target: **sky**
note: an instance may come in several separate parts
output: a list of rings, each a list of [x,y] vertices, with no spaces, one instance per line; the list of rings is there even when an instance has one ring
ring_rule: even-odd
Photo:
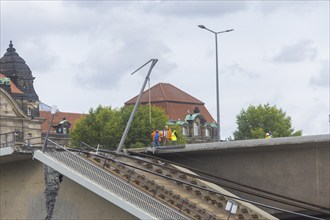
[[[329,1],[195,1],[12,1],[0,0],[0,41],[1,57],[5,53],[11,39],[18,54],[25,60],[35,78],[34,87],[41,101],[51,106],[56,105],[61,112],[87,113],[92,108],[103,106],[122,107],[126,101],[137,95],[140,91],[150,66],[146,66],[133,75],[130,74],[151,59],[159,59],[150,76],[151,86],[161,83],[170,83],[205,103],[206,107],[215,119],[217,119],[215,34],[197,26],[202,25],[216,32],[232,29],[235,31],[218,34],[219,93],[221,134],[222,139],[233,135],[237,127],[236,116],[251,105],[269,104],[283,110],[291,119],[294,130],[303,130],[303,135],[329,134],[329,108],[329,25]]]

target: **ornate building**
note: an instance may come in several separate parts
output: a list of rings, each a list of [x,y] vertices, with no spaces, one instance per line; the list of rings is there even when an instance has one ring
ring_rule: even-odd
[[[0,135],[0,143],[2,144],[9,141],[13,141],[17,142],[29,139],[33,142],[38,143],[41,141],[41,125],[44,121],[44,119],[40,118],[39,109],[39,99],[34,89],[33,83],[34,78],[30,69],[23,59],[18,54],[13,46],[12,41],[10,41],[9,47],[3,57],[0,58]]]
[[[216,136],[216,131],[217,127],[215,122],[213,118],[209,112],[206,108],[203,102],[190,95],[176,87],[168,83],[159,83],[144,92],[141,96],[140,103],[143,105],[147,105],[150,101],[150,104],[164,109],[169,119],[169,124],[172,125],[176,124],[181,126],[183,134],[187,137],[187,142],[201,142],[214,141]],[[134,105],[137,99],[137,95],[125,103],[125,105]]]

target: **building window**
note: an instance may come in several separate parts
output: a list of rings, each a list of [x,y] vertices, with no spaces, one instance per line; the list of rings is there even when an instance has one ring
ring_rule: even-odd
[[[199,124],[196,122],[194,122],[194,136],[198,136],[199,134]]]
[[[27,108],[27,115],[30,116],[31,116],[32,111],[31,108]]]
[[[186,136],[187,134],[187,128],[184,126],[182,126],[182,134]]]
[[[210,136],[210,129],[209,128],[205,128],[205,136],[208,137]]]

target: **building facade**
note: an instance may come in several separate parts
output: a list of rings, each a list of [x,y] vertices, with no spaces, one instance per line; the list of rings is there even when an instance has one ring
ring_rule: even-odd
[[[40,117],[39,108],[39,99],[34,89],[33,83],[34,78],[30,69],[23,59],[18,54],[11,41],[10,42],[9,47],[3,57],[0,58],[0,141],[1,145],[10,142],[16,142],[18,143],[27,140],[33,143],[41,143],[41,125],[44,121],[44,119]]]

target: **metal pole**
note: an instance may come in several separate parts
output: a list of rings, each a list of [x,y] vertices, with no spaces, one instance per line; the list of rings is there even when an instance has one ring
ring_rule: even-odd
[[[221,142],[220,123],[220,108],[219,91],[219,80],[218,63],[218,46],[217,37],[217,33],[215,33],[215,38],[216,56],[216,90],[217,108],[217,141]]]
[[[56,114],[52,114],[52,116],[48,129],[45,139],[44,144],[42,150],[42,152],[44,152],[47,146],[47,143],[49,134],[53,119],[55,115]]]
[[[220,123],[220,106],[219,89],[219,81],[218,64],[218,48],[217,35],[221,33],[230,32],[234,30],[234,29],[225,30],[225,31],[216,32],[212,30],[207,28],[203,25],[198,25],[199,28],[204,29],[214,34],[215,34],[215,38],[216,56],[216,88],[217,114],[217,129],[216,140],[220,142],[221,140]]]
[[[152,61],[152,63],[149,70],[145,80],[142,87],[139,95],[135,103],[133,110],[131,114],[128,122],[124,132],[122,136],[118,147],[116,152],[119,154],[123,147],[123,145],[129,130],[134,117],[135,113],[140,102],[141,96],[145,88],[147,82],[151,73],[152,68],[154,67],[158,60],[156,59],[152,59],[149,61],[141,67],[138,70],[140,69],[147,64]],[[136,71],[131,74],[133,74],[137,71],[136,69]]]

